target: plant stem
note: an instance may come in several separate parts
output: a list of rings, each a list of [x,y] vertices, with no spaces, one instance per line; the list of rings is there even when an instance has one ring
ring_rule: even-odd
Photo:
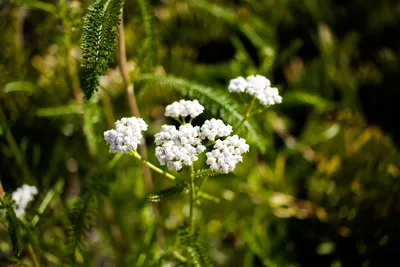
[[[123,16],[122,14],[120,25],[118,29],[118,51],[119,65],[121,74],[128,100],[133,116],[140,118],[140,114],[137,103],[134,91],[134,87],[129,78],[128,72],[125,42]],[[147,148],[146,143],[144,138],[142,138],[139,148],[140,153],[143,160],[143,173],[146,190],[149,194],[153,189],[153,186],[149,163],[148,164],[144,162],[148,160]],[[161,226],[157,231],[157,238],[158,244],[161,249],[164,249],[165,245],[165,241],[164,232]],[[160,214],[157,203],[151,203],[154,215],[157,221],[159,220]]]
[[[36,267],[40,267],[40,265],[37,258],[35,253],[31,244],[28,244],[28,250],[31,258],[33,262],[33,266]]]
[[[0,180],[0,196],[1,198],[4,193],[4,190],[1,182]]]
[[[190,188],[189,186],[190,192],[190,203],[189,222],[189,227],[190,233],[193,233],[194,229],[194,208],[196,196],[196,191],[195,184],[194,179],[195,181],[195,174],[193,164],[192,164],[190,168]]]
[[[3,134],[16,161],[22,173],[24,183],[28,183],[35,184],[36,182],[35,178],[32,176],[26,162],[24,157],[18,146],[9,126],[7,122],[6,117],[1,107],[0,108],[0,123],[2,126],[4,132]]]
[[[59,194],[64,186],[64,182],[63,180],[59,180],[54,187],[50,190],[49,190],[39,207],[37,211],[37,213],[34,217],[31,222],[31,226],[33,226],[34,227],[38,222],[40,218],[40,217],[44,212],[56,194]]]
[[[238,125],[236,126],[234,131],[233,134],[236,134],[239,130],[241,127],[250,116],[251,114],[251,110],[254,104],[256,97],[253,97],[253,98],[250,105],[249,106],[247,110],[245,115]]]
[[[136,151],[133,150],[129,153],[132,155],[136,158],[140,160],[150,168],[159,173],[163,175],[172,180],[175,180],[176,178],[176,177],[169,173],[162,170],[154,165],[148,161],[142,158]]]

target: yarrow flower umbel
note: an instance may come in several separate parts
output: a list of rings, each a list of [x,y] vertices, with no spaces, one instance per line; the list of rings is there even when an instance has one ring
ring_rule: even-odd
[[[134,117],[128,118],[123,118],[115,123],[115,129],[109,130],[104,133],[104,138],[110,146],[110,153],[116,153],[120,152],[126,154],[127,154],[132,150],[136,150],[138,145],[141,141],[142,137],[142,131],[146,131],[148,128],[148,126],[143,119]]]
[[[156,149],[156,155],[161,165],[167,165],[169,169],[181,170],[184,165],[188,166],[192,165],[194,161],[198,160],[198,154],[202,153],[206,147],[202,145],[199,137],[200,129],[198,126],[193,126],[190,124],[180,125],[178,130],[175,126],[167,125],[162,126],[162,130],[155,135],[155,142],[158,146]]]
[[[212,118],[211,120],[206,120],[202,126],[201,127],[201,131],[200,136],[202,139],[206,139],[213,141],[218,137],[223,137],[228,136],[231,134],[232,130],[232,126],[228,125],[225,125],[223,121],[221,120]]]
[[[167,106],[165,112],[165,116],[170,117],[176,118],[181,117],[185,117],[189,116],[192,118],[194,118],[203,113],[204,109],[204,108],[198,101],[198,100],[189,101],[185,100],[180,100],[179,102],[175,102]]]
[[[209,165],[212,170],[217,171],[221,171],[225,174],[234,170],[238,162],[242,162],[242,154],[249,151],[249,146],[243,138],[240,138],[236,135],[227,137],[225,140],[217,140],[214,146],[212,151],[206,153],[207,159],[206,163]]]
[[[274,87],[271,87],[271,82],[265,77],[261,75],[251,75],[245,79],[240,76],[234,79],[230,80],[230,83],[228,87],[229,92],[244,92],[250,95],[254,96],[259,100],[262,105],[272,105],[276,103],[282,103],[282,98],[279,94],[278,89]]]
[[[27,185],[25,184],[12,193],[12,198],[15,202],[14,207],[16,215],[19,217],[23,216],[28,205],[34,198],[34,197],[38,192],[37,188],[34,186]]]

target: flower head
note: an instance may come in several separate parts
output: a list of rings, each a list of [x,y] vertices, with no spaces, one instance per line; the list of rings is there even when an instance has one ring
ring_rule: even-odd
[[[231,80],[230,81],[228,88],[229,92],[244,92],[248,84],[246,80],[241,76],[240,76],[236,78]]]
[[[211,120],[206,120],[202,126],[201,125],[201,130],[200,135],[201,139],[206,139],[213,141],[217,138],[219,137],[223,137],[228,136],[231,134],[232,130],[232,126],[228,125],[225,125],[223,121],[221,120],[212,118]]]
[[[12,198],[15,202],[14,207],[16,215],[19,217],[23,216],[25,213],[26,208],[30,202],[34,199],[34,197],[38,192],[37,188],[34,186],[27,185],[25,184],[12,193]]]
[[[185,124],[176,129],[175,126],[167,125],[162,126],[162,130],[155,135],[156,151],[156,155],[161,165],[167,165],[169,169],[181,170],[184,165],[188,166],[198,159],[198,155],[205,150],[205,146],[202,145],[199,137],[200,129],[198,126],[193,126],[190,124]]]
[[[199,115],[204,112],[204,107],[196,100],[191,101],[185,100],[180,100],[179,102],[175,102],[167,106],[165,110],[165,116],[177,118],[178,117],[185,117],[189,116],[193,118],[197,117]]]
[[[134,117],[124,118],[115,122],[115,129],[109,130],[104,133],[104,138],[110,146],[110,152],[115,153],[122,152],[120,153],[128,154],[130,150],[136,150],[138,145],[141,141],[142,137],[142,132],[147,130],[148,126],[143,119]]]
[[[271,82],[265,77],[261,75],[250,75],[245,79],[240,76],[236,78],[231,80],[228,88],[229,92],[244,92],[248,94],[256,97],[262,105],[271,105],[282,102],[282,98],[279,94],[278,89],[274,87],[271,87]]]
[[[207,159],[206,163],[209,165],[212,170],[216,171],[220,171],[226,174],[234,170],[237,163],[242,161],[242,156],[240,155],[249,151],[249,145],[247,145],[245,139],[240,138],[236,135],[227,137],[225,140],[217,140],[214,146],[212,151],[206,153]]]

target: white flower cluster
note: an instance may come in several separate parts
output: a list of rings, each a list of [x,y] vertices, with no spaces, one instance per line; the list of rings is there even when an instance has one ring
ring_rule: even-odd
[[[34,197],[38,192],[37,188],[34,186],[26,185],[26,184],[14,191],[12,194],[12,198],[15,202],[14,209],[17,216],[18,217],[24,216],[26,208],[30,202],[34,199]]]
[[[134,117],[128,118],[123,118],[115,123],[115,129],[109,130],[104,133],[104,138],[110,146],[110,152],[115,153],[122,152],[120,153],[128,154],[130,150],[136,150],[138,145],[141,141],[142,137],[142,131],[146,131],[148,128],[148,126],[143,119]]]
[[[249,94],[249,95],[253,95],[259,100],[262,105],[272,105],[276,103],[282,103],[282,98],[279,94],[278,89],[274,87],[271,87],[271,83],[266,77],[259,75],[251,75],[245,79],[240,76],[234,79],[230,80],[230,83],[228,87],[229,92],[245,92]]]
[[[175,126],[167,125],[162,126],[162,130],[155,135],[155,142],[157,146],[156,151],[156,155],[161,165],[167,165],[169,169],[174,169],[178,170],[182,169],[183,165],[190,166],[194,161],[198,160],[198,155],[207,149],[201,144],[201,140],[199,136],[200,132],[200,127],[196,126],[195,127],[190,124],[180,125],[179,130]]]
[[[183,100],[178,101],[180,102],[175,102],[167,106],[165,112],[165,116],[177,118],[178,117],[185,117],[189,116],[192,118],[194,118],[201,114],[204,110],[204,108],[198,101],[198,100],[191,101]]]
[[[225,125],[223,121],[221,120],[212,118],[211,120],[206,120],[202,126],[201,127],[201,131],[200,135],[201,139],[206,139],[213,141],[218,137],[223,137],[228,136],[231,134],[232,130],[232,126],[228,125]]]
[[[226,174],[227,173],[234,170],[237,163],[242,162],[242,158],[241,154],[245,153],[249,151],[249,146],[243,138],[240,138],[236,135],[227,137],[225,140],[217,140],[215,145],[213,147],[214,149],[210,152],[206,152],[207,159],[206,163],[210,166],[211,170],[220,171]]]

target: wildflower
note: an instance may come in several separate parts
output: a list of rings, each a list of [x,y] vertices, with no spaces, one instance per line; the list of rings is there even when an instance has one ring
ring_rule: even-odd
[[[262,105],[271,105],[282,102],[282,98],[279,94],[278,89],[274,87],[271,87],[271,82],[265,77],[261,75],[250,75],[245,79],[240,76],[230,81],[228,88],[229,92],[244,92],[250,95],[254,96],[259,100]]]
[[[198,155],[205,150],[205,146],[202,145],[199,137],[200,127],[189,124],[179,126],[179,131],[175,126],[167,125],[162,126],[162,130],[155,135],[156,151],[156,155],[161,165],[167,165],[169,169],[181,170],[184,165],[188,166],[198,159]]]
[[[214,149],[210,152],[206,152],[207,160],[206,162],[210,167],[211,170],[224,172],[226,174],[234,170],[237,163],[242,162],[242,158],[241,154],[245,153],[249,151],[249,145],[247,145],[245,139],[240,138],[236,135],[227,137],[225,140],[217,140],[215,145],[213,147]]]
[[[228,88],[229,92],[244,92],[246,87],[247,87],[248,83],[242,76],[240,76],[236,78],[231,80],[230,81]]]
[[[110,146],[110,152],[115,153],[122,152],[120,153],[128,154],[130,150],[136,150],[138,145],[141,141],[142,137],[142,132],[147,130],[148,126],[143,119],[134,117],[124,118],[115,122],[115,129],[109,130],[104,133],[104,138]]]
[[[185,117],[189,116],[192,118],[194,118],[203,113],[204,109],[204,108],[198,101],[198,100],[191,101],[183,100],[178,101],[180,102],[175,102],[167,106],[165,112],[165,116],[177,118],[178,117]]]
[[[34,186],[26,185],[26,184],[14,191],[12,194],[12,198],[15,202],[14,207],[16,215],[19,217],[23,216],[25,213],[26,208],[30,202],[34,199],[34,194],[35,196],[38,192],[37,188]]]
[[[214,119],[208,120],[207,119],[201,127],[201,130],[200,135],[201,139],[206,139],[213,141],[218,137],[222,137],[231,135],[232,130],[232,126],[228,125],[225,125],[223,121],[218,119]]]

